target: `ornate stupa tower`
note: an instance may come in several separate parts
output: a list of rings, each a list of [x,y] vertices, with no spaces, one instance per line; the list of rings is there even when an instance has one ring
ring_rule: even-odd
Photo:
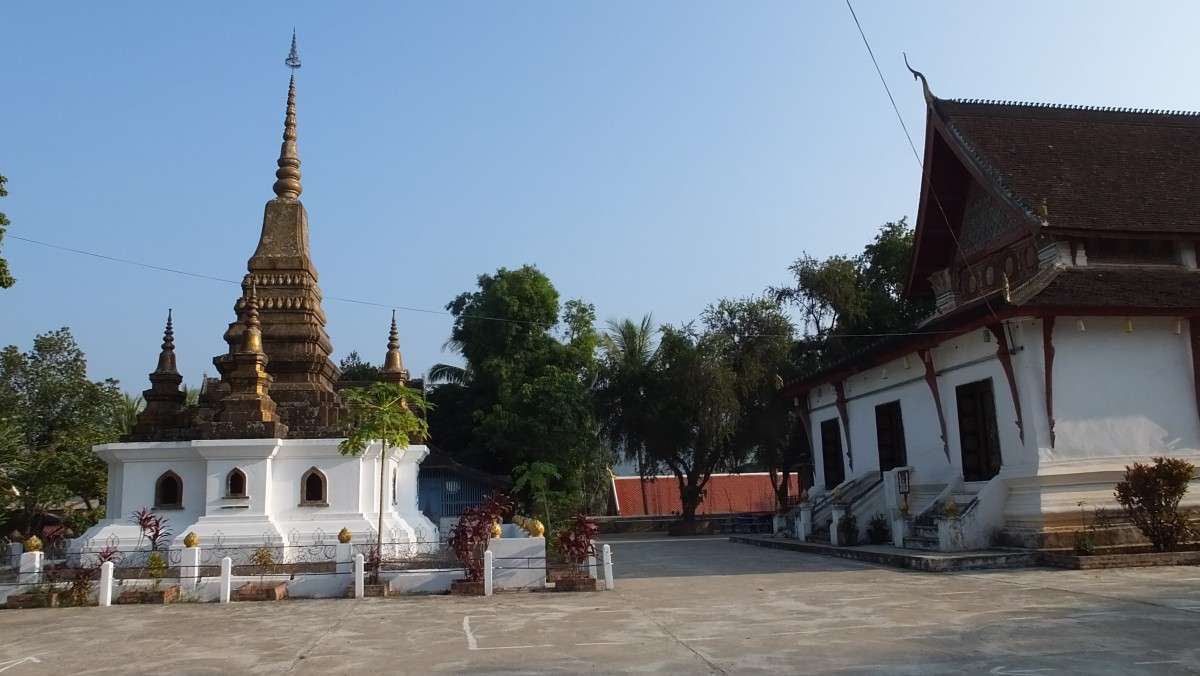
[[[333,387],[341,373],[330,357],[333,348],[325,328],[326,322],[317,272],[310,255],[307,213],[299,197],[302,192],[300,162],[297,149],[295,76],[293,72],[289,86],[283,138],[273,190],[276,196],[266,204],[259,244],[248,262],[249,282],[257,289],[261,327],[263,352],[268,356],[267,369],[274,380],[269,393],[278,406],[279,415],[290,431],[290,437],[309,438],[339,436],[331,427],[336,424],[344,408]],[[233,352],[240,343],[245,324],[246,301],[244,295],[235,305],[238,321],[231,324],[224,337]],[[294,34],[291,49],[285,63],[294,70],[301,67]]]

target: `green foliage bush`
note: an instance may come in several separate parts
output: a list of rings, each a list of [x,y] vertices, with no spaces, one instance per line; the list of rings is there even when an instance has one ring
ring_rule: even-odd
[[[1149,539],[1155,550],[1161,552],[1174,551],[1181,544],[1191,539],[1192,533],[1186,513],[1179,509],[1179,505],[1195,472],[1195,467],[1183,459],[1155,457],[1153,466],[1139,463],[1127,466],[1124,480],[1118,483],[1115,489],[1115,496],[1137,528]]]

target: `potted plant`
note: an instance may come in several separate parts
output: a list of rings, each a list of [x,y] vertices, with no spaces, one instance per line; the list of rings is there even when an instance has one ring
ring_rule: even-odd
[[[854,546],[858,544],[859,531],[857,517],[851,512],[847,511],[840,520],[838,526],[839,532],[841,536],[841,544],[848,546]]]
[[[277,581],[270,583],[265,583],[265,576],[274,572],[275,568],[274,554],[271,548],[265,545],[256,549],[249,559],[259,572],[260,579],[257,585],[247,582],[236,590],[235,597],[237,601],[264,601],[268,600],[277,601],[287,598],[288,586],[287,581]]]
[[[596,591],[596,579],[587,572],[586,567],[589,557],[595,556],[594,538],[598,532],[598,527],[594,520],[580,512],[568,526],[562,529],[556,536],[557,549],[567,564],[566,574],[557,577],[554,582],[556,591]]]
[[[483,555],[492,536],[493,525],[506,513],[511,509],[512,502],[506,495],[494,494],[482,504],[464,509],[458,520],[451,529],[448,544],[456,559],[464,569],[465,577],[451,582],[451,594],[481,595],[484,593],[484,582]]]
[[[884,544],[887,540],[890,533],[889,525],[885,516],[883,513],[877,513],[869,519],[867,532],[869,543],[875,545]]]

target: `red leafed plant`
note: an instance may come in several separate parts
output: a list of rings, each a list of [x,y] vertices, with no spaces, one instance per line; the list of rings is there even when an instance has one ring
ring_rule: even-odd
[[[558,548],[568,562],[576,566],[581,567],[586,563],[589,557],[595,555],[594,539],[598,532],[598,526],[592,518],[581,512],[576,515],[571,523],[560,531],[556,537]]]
[[[163,544],[170,538],[171,533],[167,526],[168,520],[157,514],[153,513],[150,509],[144,507],[132,513],[130,520],[140,528],[140,536],[148,540],[152,551],[158,551]]]
[[[459,563],[464,567],[468,581],[479,581],[483,579],[483,553],[486,551],[491,538],[493,525],[511,510],[513,502],[510,498],[501,494],[493,494],[483,504],[465,508],[450,532],[449,545]]]

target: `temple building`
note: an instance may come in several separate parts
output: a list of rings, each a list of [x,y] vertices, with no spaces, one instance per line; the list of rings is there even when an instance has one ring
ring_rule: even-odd
[[[204,541],[235,545],[332,543],[341,529],[348,528],[359,543],[374,538],[379,518],[379,486],[390,486],[384,518],[384,542],[436,541],[437,529],[417,505],[418,467],[429,451],[422,443],[391,451],[383,464],[380,444],[374,443],[359,456],[343,456],[337,448],[344,435],[337,426],[347,411],[335,387],[341,372],[333,362],[317,272],[310,255],[307,212],[299,198],[302,192],[296,129],[296,90],[294,73],[289,84],[283,139],[274,186],[275,198],[266,203],[261,234],[234,306],[235,318],[223,335],[230,349],[212,360],[220,377],[205,380],[196,405],[187,406],[176,364],[172,318],[169,312],[161,352],[144,397],[146,404],[130,434],[119,443],[99,445],[93,450],[108,463],[108,517],[77,540],[77,547],[94,549],[117,542],[122,550],[137,545],[140,533],[128,516],[146,506],[167,518],[176,542],[192,531]],[[394,313],[381,381],[405,384]],[[287,65],[299,68],[294,39]]]
[[[1194,184],[1200,168],[1200,113],[937,99],[921,77],[928,107],[919,211],[907,295],[935,300],[936,313],[910,332],[889,338],[784,388],[800,410],[813,450],[816,482],[799,535],[813,539],[838,538],[836,524],[844,505],[862,524],[879,512],[890,517],[895,544],[911,548],[961,550],[999,544],[1029,547],[1071,547],[1074,532],[1085,530],[1096,506],[1121,516],[1112,494],[1127,465],[1169,455],[1200,464],[1200,272],[1197,268],[1200,216]],[[1197,504],[1199,492],[1192,489],[1186,501]]]

